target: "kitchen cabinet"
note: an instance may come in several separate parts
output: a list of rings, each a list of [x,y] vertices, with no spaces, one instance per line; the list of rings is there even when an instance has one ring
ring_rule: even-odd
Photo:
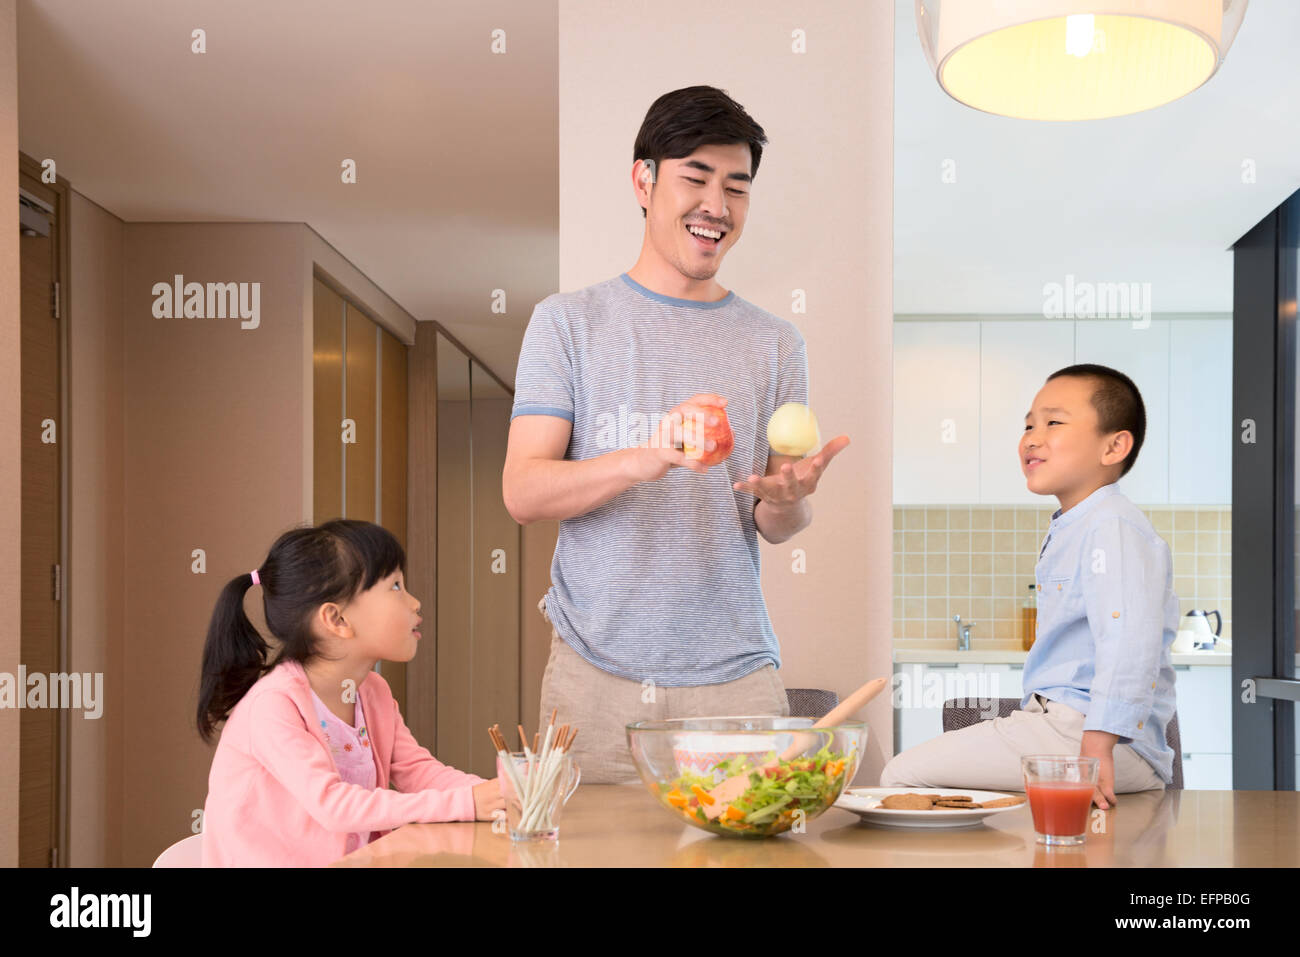
[[[994,707],[986,702],[999,697],[1015,696],[1006,674],[996,672],[1000,668],[1009,669],[1010,665],[990,665],[977,662],[948,663],[903,663],[895,666],[894,688],[896,753],[942,734],[942,709],[944,701],[963,698],[976,708]]]
[[[988,677],[986,683],[989,695],[996,698],[1023,698],[1023,664],[991,664],[984,664],[984,672]]]
[[[1139,506],[1168,503],[1169,499],[1170,386],[1170,321],[1152,319],[1145,325],[1137,325],[1131,320],[1080,320],[1075,323],[1075,363],[1096,363],[1116,369],[1132,378],[1141,393],[1146,412],[1147,427],[1143,445],[1135,465],[1118,483],[1126,496]],[[1203,435],[1199,425],[1184,422],[1192,437]],[[1224,408],[1230,413],[1232,398],[1228,395]]]
[[[1137,382],[1147,409],[1148,429],[1136,466],[1121,481],[1121,488],[1137,505],[1230,505],[1232,421],[1231,373],[1232,327],[1230,319],[1152,319],[1146,327],[1134,328],[1132,320],[903,320],[895,322],[893,499],[897,505],[1045,505],[1051,501],[1027,491],[1016,450],[1025,412],[1048,375],[1060,368],[1085,361],[1117,367]]]
[[[1185,788],[1204,789],[1232,789],[1231,720],[1231,668],[1227,666],[1201,666],[1175,665],[1175,686],[1183,759]]]
[[[1227,666],[1201,666],[1175,665],[1175,688],[1183,752],[1231,754],[1231,668]]]
[[[974,500],[985,504],[1043,506],[1048,500],[1029,491],[1019,463],[1018,442],[1024,427],[1024,418],[1037,392],[1051,373],[1072,363],[1074,356],[1074,323],[1069,320],[1032,320],[982,321],[980,325],[980,347],[978,357],[980,373],[980,456],[978,498]]]
[[[896,504],[957,504],[973,501],[977,493],[980,440],[979,400],[980,396],[980,323],[968,321],[898,322],[894,326],[894,357],[895,405],[893,439],[893,476]]]
[[[1231,456],[1234,431],[1232,417],[1232,323],[1230,319],[1171,320],[1170,324],[1169,381],[1169,504],[1231,505]]]

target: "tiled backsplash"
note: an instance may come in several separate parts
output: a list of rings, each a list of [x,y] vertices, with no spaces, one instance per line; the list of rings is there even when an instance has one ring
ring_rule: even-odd
[[[896,647],[956,647],[955,615],[976,623],[971,631],[972,649],[1020,649],[1019,625],[1022,605],[1033,582],[1038,551],[1057,505],[1046,507],[938,506],[894,507],[894,634]],[[1154,507],[1142,508],[1158,534],[1169,544],[1174,561],[1174,588],[1183,614],[1194,608],[1222,612],[1224,637],[1231,638],[1231,511],[1226,507]]]

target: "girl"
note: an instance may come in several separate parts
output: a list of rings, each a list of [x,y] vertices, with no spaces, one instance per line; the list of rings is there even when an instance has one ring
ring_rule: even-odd
[[[203,866],[317,866],[329,863],[405,822],[489,820],[504,805],[496,778],[489,781],[440,763],[409,733],[385,680],[373,670],[376,660],[410,661],[419,642],[420,604],[404,587],[405,554],[391,533],[370,522],[340,519],[317,526],[296,528],[281,535],[260,568],[230,580],[218,599],[205,642],[197,717],[199,734],[210,743],[217,724],[225,722],[211,768],[202,831]],[[244,595],[254,583],[262,588],[266,624],[281,646],[268,664],[269,647],[244,612]]]

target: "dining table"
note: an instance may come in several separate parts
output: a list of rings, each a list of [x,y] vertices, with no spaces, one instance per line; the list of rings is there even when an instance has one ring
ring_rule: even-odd
[[[1027,803],[987,817],[973,826],[937,829],[886,827],[866,823],[851,811],[834,805],[805,823],[805,830],[763,838],[744,838],[711,834],[668,812],[640,782],[580,785],[560,815],[556,840],[540,842],[513,842],[503,821],[412,823],[395,829],[333,863],[341,867],[1137,867],[1300,867],[1300,792],[1257,790],[1158,790],[1121,794],[1109,811],[1094,809],[1084,844],[1069,848],[1038,843]]]

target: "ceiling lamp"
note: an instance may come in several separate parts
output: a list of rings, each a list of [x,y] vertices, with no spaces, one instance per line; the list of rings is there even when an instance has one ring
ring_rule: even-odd
[[[1245,13],[1248,0],[915,0],[918,33],[927,59],[941,87],[956,100],[981,111],[1018,118],[1058,121],[1085,120],[1124,115],[1150,109],[1183,96],[1207,82],[1223,61]]]

